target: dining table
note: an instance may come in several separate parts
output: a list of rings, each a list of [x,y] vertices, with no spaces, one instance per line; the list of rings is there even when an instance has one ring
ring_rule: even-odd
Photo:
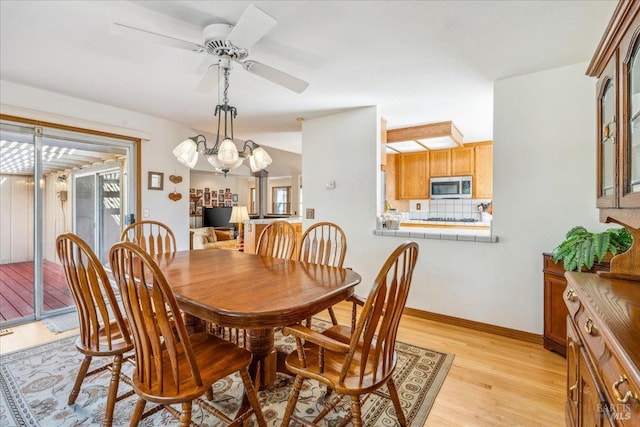
[[[168,282],[182,311],[186,314],[222,327],[246,329],[247,333],[245,346],[253,357],[250,369],[254,379],[259,379],[260,388],[268,387],[275,381],[278,364],[275,342],[275,329],[300,322],[352,296],[362,277],[354,270],[256,255],[242,252],[212,248],[197,250],[186,250],[157,256],[156,261]]]

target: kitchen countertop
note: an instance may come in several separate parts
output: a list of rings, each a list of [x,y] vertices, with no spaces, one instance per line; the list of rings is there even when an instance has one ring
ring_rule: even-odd
[[[498,243],[498,236],[492,234],[490,225],[487,227],[483,225],[482,227],[474,227],[470,226],[468,229],[439,227],[419,227],[413,226],[405,227],[401,226],[399,230],[374,230],[374,234],[378,236],[393,237],[402,237],[416,239],[451,240],[490,243]],[[451,224],[466,224],[464,223],[455,222]]]

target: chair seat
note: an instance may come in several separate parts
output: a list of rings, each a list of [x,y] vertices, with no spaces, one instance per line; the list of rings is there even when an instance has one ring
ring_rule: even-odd
[[[388,375],[384,376],[382,366],[373,366],[370,362],[366,365],[364,374],[360,373],[361,353],[356,350],[350,369],[345,378],[343,384],[338,384],[347,354],[335,352],[324,348],[324,372],[320,371],[319,361],[321,360],[318,345],[307,342],[304,346],[307,366],[303,367],[296,351],[288,355],[285,363],[290,372],[297,375],[313,378],[327,385],[339,394],[358,395],[373,391],[386,382],[394,369],[387,370]],[[349,339],[345,336],[340,337],[339,326],[328,329],[323,334],[339,341],[349,343]],[[343,330],[350,331],[348,327],[342,326]],[[394,355],[394,368],[396,363]]]
[[[146,400],[161,404],[177,403],[198,398],[208,390],[212,383],[206,381],[207,378],[220,379],[239,371],[249,364],[252,356],[250,352],[229,342],[206,333],[198,333],[190,336],[192,346],[197,365],[200,367],[200,373],[203,383],[200,387],[196,386],[189,371],[189,366],[183,353],[178,356],[182,359],[179,365],[180,374],[179,378],[183,379],[178,390],[175,386],[166,380],[162,390],[158,381],[153,381],[150,387],[135,376],[133,380],[134,389]],[[164,378],[172,378],[173,374],[168,371],[172,368],[170,363],[165,363]],[[164,356],[169,357],[165,351]]]
[[[127,343],[121,333],[115,321],[110,324],[111,330],[116,332],[111,333],[111,349],[109,348],[108,341],[108,335],[104,327],[99,329],[98,348],[92,348],[85,346],[82,340],[82,336],[79,336],[76,342],[77,349],[83,354],[91,356],[109,356],[124,353],[133,350],[133,342]]]

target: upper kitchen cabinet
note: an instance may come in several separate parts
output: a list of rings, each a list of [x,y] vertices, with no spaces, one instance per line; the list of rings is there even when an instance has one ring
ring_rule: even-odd
[[[492,192],[493,182],[493,147],[492,142],[487,142],[485,143],[478,143],[473,146],[474,165],[473,182],[473,198],[478,199],[491,199],[493,196]]]
[[[429,199],[429,158],[430,152],[422,151],[424,152],[406,153],[398,154],[397,175],[397,183],[396,188],[398,199]]]
[[[452,176],[473,175],[474,171],[475,159],[474,147],[462,147],[460,148],[456,148],[451,150],[451,172]]]
[[[616,222],[627,225],[635,229],[640,228],[640,17],[640,1],[620,1],[588,68],[587,75],[598,77],[597,88],[597,131],[596,135],[597,153],[597,198],[596,205],[600,210],[600,220],[604,222]]]
[[[451,150],[447,149],[445,150],[435,150],[430,152],[429,161],[430,177],[447,177],[451,176]]]
[[[381,118],[380,125],[380,133],[381,131],[380,138],[381,146],[380,153],[381,157],[380,162],[382,171],[385,171],[387,168],[387,123],[386,119]]]
[[[430,173],[431,177],[443,177],[456,176],[473,175],[474,171],[474,147],[464,146],[463,147],[443,150],[434,150],[430,151]]]

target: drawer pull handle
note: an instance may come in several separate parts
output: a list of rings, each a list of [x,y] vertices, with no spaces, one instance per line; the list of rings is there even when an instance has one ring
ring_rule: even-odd
[[[569,397],[571,402],[577,405],[577,399],[574,398],[574,393],[577,389],[578,385],[577,381],[576,384],[575,384],[569,388]]]
[[[627,404],[630,400],[634,400],[640,404],[640,397],[629,389],[623,396],[618,387],[622,384],[629,381],[628,380],[625,375],[620,375],[619,379],[612,385],[612,389],[617,401],[620,403]]]
[[[594,335],[594,331],[593,330],[595,326],[594,321],[589,317],[586,322],[585,325],[585,330],[588,334],[593,335]]]
[[[570,301],[574,301],[574,299],[576,295],[575,291],[572,289],[567,290],[566,299]]]

